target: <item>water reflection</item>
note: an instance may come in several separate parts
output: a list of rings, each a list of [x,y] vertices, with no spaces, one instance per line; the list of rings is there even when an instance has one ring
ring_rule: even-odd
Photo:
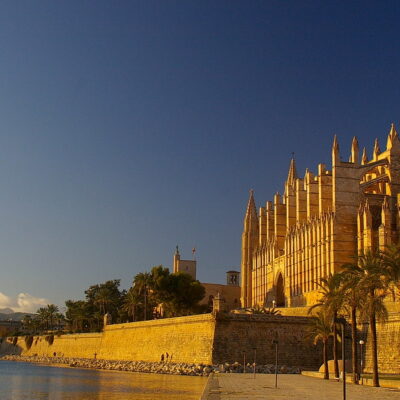
[[[206,382],[206,378],[168,375],[143,374],[123,372],[85,370],[80,369],[51,367],[17,362],[0,361],[0,400],[118,400],[184,400],[198,399]]]

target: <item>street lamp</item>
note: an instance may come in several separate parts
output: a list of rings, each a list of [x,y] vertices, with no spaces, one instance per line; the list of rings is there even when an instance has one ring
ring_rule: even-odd
[[[256,374],[256,349],[255,347],[253,348],[254,352],[254,356],[253,371],[253,376],[255,380]]]
[[[364,340],[360,340],[359,342],[360,346],[360,373],[361,383],[363,384],[362,376],[363,368],[363,345],[365,344]]]
[[[346,322],[345,318],[341,317],[334,319],[334,323],[339,323],[341,326],[342,346],[342,368],[343,388],[343,400],[346,400],[346,376],[345,355],[345,328]]]
[[[277,339],[276,339],[272,342],[275,346],[275,388],[277,388],[278,372],[278,343],[279,343]]]

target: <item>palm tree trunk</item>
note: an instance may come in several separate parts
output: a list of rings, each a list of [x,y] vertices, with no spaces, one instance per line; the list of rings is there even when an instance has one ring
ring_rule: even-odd
[[[370,317],[370,325],[372,340],[372,351],[373,373],[373,386],[375,387],[379,387],[379,380],[378,367],[377,346],[377,337],[376,324],[376,320],[375,313],[371,313],[373,314]]]
[[[333,324],[333,350],[334,370],[334,374],[337,379],[339,376],[339,370],[337,352],[338,345],[337,334],[337,326],[335,322]],[[335,311],[334,316],[334,321],[335,321],[337,317],[337,313]]]
[[[327,339],[323,339],[323,354],[324,372],[324,379],[325,379],[329,380],[329,376],[328,357],[328,352]]]
[[[144,320],[147,320],[147,288],[145,288],[144,295]]]
[[[357,319],[356,314],[356,308],[352,307],[351,311],[352,337],[352,361],[353,379],[353,383],[358,384],[358,363],[357,344],[357,327],[356,323]]]

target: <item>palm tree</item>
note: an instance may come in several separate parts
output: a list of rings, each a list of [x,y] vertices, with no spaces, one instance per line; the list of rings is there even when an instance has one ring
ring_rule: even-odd
[[[332,336],[332,321],[331,316],[327,312],[322,309],[322,310],[316,312],[315,316],[312,321],[312,325],[310,328],[310,333],[314,340],[314,344],[316,344],[321,340],[323,344],[323,352],[324,374],[324,379],[329,379],[328,354],[328,341],[330,336]]]
[[[397,287],[397,289],[399,288],[400,274],[400,244],[392,244],[387,246],[382,253],[382,260],[385,267],[386,273],[386,277],[389,281],[389,286],[394,283],[394,289]],[[394,296],[394,290],[393,291]]]
[[[87,302],[80,300],[79,301],[67,300],[65,303],[67,307],[66,316],[69,322],[70,322],[71,328],[75,331],[79,330],[83,330],[84,322],[90,320],[90,315]]]
[[[150,286],[151,288],[152,282],[152,276],[150,273],[146,272],[144,273],[140,273],[136,275],[133,282],[133,286],[134,290],[136,290],[139,295],[143,295],[144,301],[144,318],[142,319],[146,320],[147,318],[147,302]]]
[[[137,293],[131,288],[126,294],[126,295],[123,302],[122,310],[126,312],[127,312],[128,316],[132,316],[132,321],[134,322],[136,318],[136,308],[140,303],[139,297]]]
[[[372,340],[371,345],[373,368],[373,386],[379,387],[378,359],[377,352],[377,340],[376,321],[386,322],[388,315],[384,300],[388,291],[388,284],[390,277],[388,270],[385,265],[383,256],[376,252],[369,251],[358,257],[358,263],[364,272],[358,284],[360,292],[361,305],[360,314],[361,318],[368,320],[371,331],[371,336]]]
[[[33,321],[31,316],[29,315],[25,315],[21,321],[25,331],[30,330],[33,324]]]
[[[361,298],[359,284],[364,274],[364,270],[357,264],[346,264],[342,266],[342,283],[341,290],[343,294],[344,304],[344,308],[348,308],[350,310],[352,335],[352,357],[353,383],[358,384],[358,365],[357,336],[357,311],[361,305]]]
[[[50,304],[49,306],[48,304],[46,308],[49,325],[50,329],[53,329],[54,321],[59,310],[57,306],[53,304]]]
[[[100,307],[100,312],[104,314],[108,313],[107,312],[107,306],[112,303],[112,295],[110,290],[106,287],[101,287],[97,292],[95,296],[94,303],[95,304]]]
[[[49,326],[48,312],[47,308],[42,307],[38,309],[36,313],[38,318],[40,322],[40,326],[42,330],[47,330]]]
[[[331,323],[336,320],[338,313],[343,306],[343,295],[340,289],[341,281],[342,277],[338,272],[326,278],[321,278],[320,283],[316,282],[320,289],[319,291],[320,295],[319,301],[309,308],[309,313],[311,313],[315,308],[322,309],[326,315],[326,316],[331,318]],[[334,371],[335,377],[339,377],[339,370],[337,353],[338,351],[338,339],[337,324],[333,322],[333,349]]]

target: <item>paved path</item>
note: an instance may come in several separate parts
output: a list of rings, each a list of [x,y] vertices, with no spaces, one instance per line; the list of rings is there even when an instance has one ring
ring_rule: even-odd
[[[278,375],[278,388],[275,390],[275,375],[267,374],[258,374],[255,380],[251,374],[223,374],[219,375],[215,375],[210,383],[210,391],[207,400],[290,400],[342,400],[342,382],[331,381],[299,375]],[[396,389],[382,388],[377,388],[347,384],[347,400],[400,400],[400,390]]]

